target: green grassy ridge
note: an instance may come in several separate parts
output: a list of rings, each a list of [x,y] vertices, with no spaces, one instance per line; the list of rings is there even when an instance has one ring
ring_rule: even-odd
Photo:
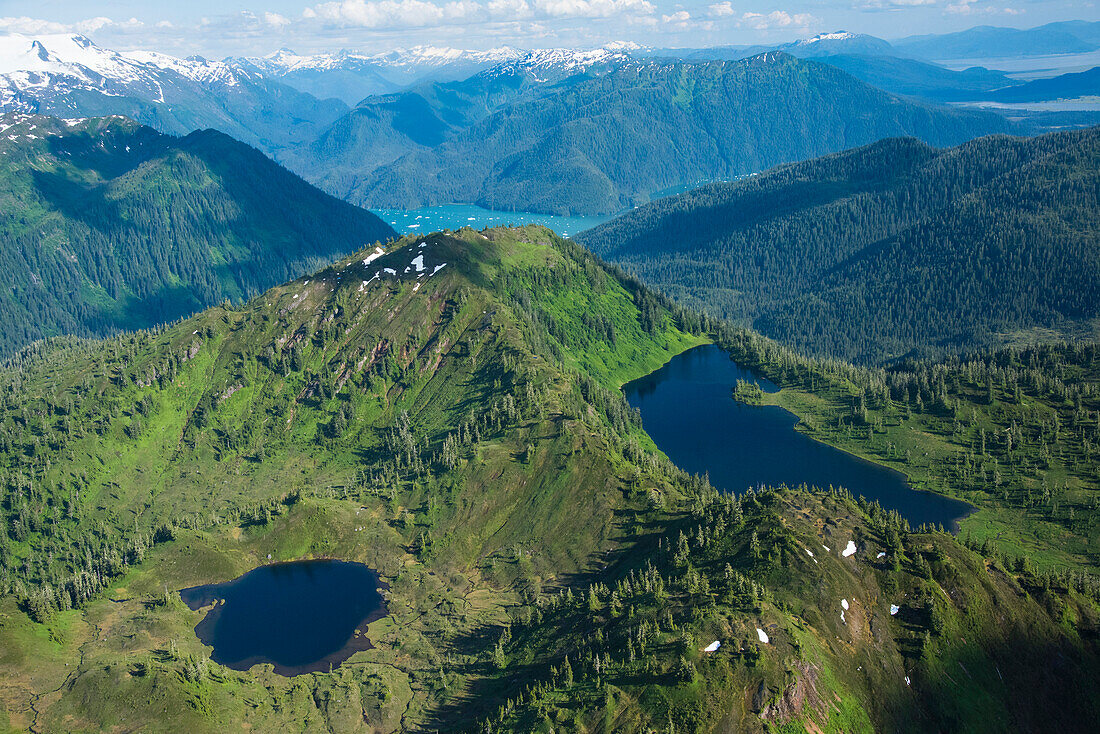
[[[841,495],[782,489],[736,499],[714,496],[700,502],[675,525],[587,588],[572,589],[533,609],[520,609],[493,635],[499,643],[485,654],[484,711],[464,710],[472,719],[466,729],[529,732],[568,731],[973,731],[1088,730],[1097,713],[1089,682],[1100,664],[1095,638],[1098,608],[1095,586],[1048,586],[1031,576],[1014,574],[940,533],[908,533],[897,516]],[[1056,684],[1042,661],[1051,655],[1065,661],[1070,672]],[[859,548],[851,559],[839,555],[849,539]],[[713,639],[722,642],[716,653],[702,651]],[[767,630],[768,644],[757,640],[757,627]]]
[[[246,145],[210,129],[175,139],[121,117],[66,121],[44,116],[7,115],[0,118],[6,134],[0,144],[0,200],[7,215],[0,220],[0,264],[12,274],[12,286],[0,298],[0,356],[7,356],[35,339],[61,334],[98,335],[171,321],[227,299],[239,301],[376,240],[387,240],[396,233],[374,215],[327,196]]]

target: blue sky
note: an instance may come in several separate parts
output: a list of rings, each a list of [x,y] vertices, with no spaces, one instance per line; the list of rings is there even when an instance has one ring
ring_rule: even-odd
[[[272,0],[245,2],[225,0],[0,0],[0,30],[13,33],[84,32],[102,45],[120,49],[145,48],[181,55],[200,54],[216,58],[232,54],[263,54],[284,46],[305,54],[342,48],[379,51],[425,43],[462,48],[485,48],[506,44],[526,48],[554,46],[593,46],[621,39],[652,46],[698,46],[722,44],[772,43],[840,29],[868,33],[889,39],[914,34],[960,30],[977,25],[1030,27],[1058,20],[1100,18],[1099,0]]]

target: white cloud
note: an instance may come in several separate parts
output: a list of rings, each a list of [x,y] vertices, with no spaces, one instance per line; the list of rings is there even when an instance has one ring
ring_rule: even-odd
[[[534,17],[549,19],[593,18],[608,18],[620,16],[647,16],[655,13],[655,6],[648,0],[489,0],[486,4],[475,0],[451,0],[441,3],[424,0],[334,0],[306,8],[302,16],[307,19],[318,19],[335,26],[377,29],[418,28],[484,20],[504,22],[521,20]]]
[[[859,10],[900,10],[905,8],[936,5],[939,0],[864,0],[853,7]]]
[[[71,23],[63,23],[21,16],[22,17],[0,17],[0,31],[30,35],[35,35],[59,33],[70,33],[89,34],[105,29],[115,29],[124,30],[141,28],[144,24],[136,18],[132,18],[122,21],[116,21],[106,17],[99,16]]]
[[[676,23],[683,24],[690,20],[691,16],[687,11],[683,10],[667,15],[662,15],[661,19],[662,23],[668,24],[669,23]]]
[[[427,25],[440,25],[448,21],[470,20],[474,14],[483,10],[479,3],[457,0],[443,4],[416,0],[344,0],[340,2],[324,2],[313,8],[307,18],[318,18],[336,25],[346,25],[369,29],[404,28],[420,28]]]
[[[535,0],[535,7],[540,13],[553,18],[605,18],[632,13],[651,14],[655,11],[655,6],[647,0]]]
[[[819,18],[807,13],[796,13],[792,14],[785,11],[777,10],[766,14],[747,12],[742,15],[739,24],[757,30],[794,29],[805,29],[820,22]]]
[[[986,5],[982,6],[978,5],[978,0],[958,0],[955,3],[949,4],[945,7],[945,11],[950,14],[966,16],[971,15],[991,15],[996,14],[1019,15],[1025,12],[1023,9],[1017,9],[1009,7],[1000,7],[992,5]]]
[[[526,0],[490,0],[487,6],[489,13],[495,17],[502,17],[516,19],[520,19],[529,17],[533,14],[533,10]]]
[[[419,27],[443,24],[448,21],[468,20],[483,9],[478,3],[465,0],[456,0],[440,5],[422,0],[343,0],[339,2],[326,2],[307,10],[307,17],[316,17],[334,24],[373,29],[384,28]]]
[[[274,28],[282,28],[288,26],[291,21],[284,16],[280,14],[272,12],[265,12],[263,15],[265,23]]]
[[[712,17],[722,17],[733,16],[736,12],[732,6],[732,2],[727,1],[710,5],[708,9],[708,14]]]

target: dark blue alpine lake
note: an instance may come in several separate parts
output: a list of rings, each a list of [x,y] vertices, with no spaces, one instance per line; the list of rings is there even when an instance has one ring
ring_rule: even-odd
[[[912,526],[933,522],[951,528],[972,509],[968,504],[932,493],[912,490],[902,474],[824,444],[794,430],[799,419],[787,410],[773,406],[751,406],[733,400],[731,391],[738,379],[755,382],[766,392],[776,392],[777,386],[740,367],[716,346],[706,345],[686,351],[655,372],[625,385],[623,389],[629,403],[640,411],[645,429],[660,449],[681,468],[692,473],[707,474],[714,487],[739,493],[754,487],[805,484],[823,488],[844,487],[855,495],[878,501],[884,508],[897,510]]]
[[[386,614],[376,573],[362,564],[330,560],[309,560],[262,566],[228,582],[183,589],[180,593],[184,602],[194,611],[215,604],[195,629],[203,643],[213,646],[212,660],[235,670],[245,670],[259,663],[271,663],[278,674],[293,675],[326,670],[341,663],[357,651],[373,647],[366,636],[366,625]]]

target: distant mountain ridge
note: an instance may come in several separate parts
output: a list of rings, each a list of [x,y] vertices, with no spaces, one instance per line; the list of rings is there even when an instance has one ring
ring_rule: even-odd
[[[372,172],[410,153],[429,150],[491,115],[515,103],[554,93],[558,88],[638,62],[627,53],[614,47],[590,50],[550,49],[527,52],[486,69],[464,80],[447,82],[428,82],[391,94],[370,96],[326,130],[313,142],[284,154],[282,160],[291,168],[328,191],[353,201],[357,200],[354,192]]]
[[[0,115],[0,268],[10,276],[0,296],[0,358],[36,339],[57,334],[93,335],[167,322],[229,298],[240,300],[374,241],[387,239],[395,233],[374,215],[321,193],[255,150],[215,130],[198,131],[181,138],[164,135],[121,117],[65,120],[37,115]]]
[[[582,214],[611,213],[647,201],[654,192],[689,181],[729,178],[894,135],[916,135],[939,145],[955,144],[979,135],[1010,130],[1009,124],[997,115],[929,106],[890,96],[830,66],[771,52],[738,62],[689,63],[626,57],[599,70],[531,86],[529,77],[512,75],[513,87],[484,87],[487,73],[442,90],[434,102],[417,90],[383,102],[401,110],[396,123],[365,103],[321,137],[324,144],[312,150],[313,168],[295,168],[330,192],[364,206],[406,208],[458,201],[474,202],[490,208]],[[390,163],[377,168],[372,146],[379,140],[396,140]],[[409,143],[412,131],[437,130],[434,136]],[[489,89],[500,92],[498,109],[487,103]],[[367,122],[341,129],[358,116]],[[409,152],[396,155],[404,144]]]
[[[951,59],[1018,57],[1084,53],[1100,49],[1100,22],[1077,21],[1065,23],[1053,23],[1029,29],[979,26],[955,33],[912,36],[894,41],[893,46],[901,52],[933,60]]]

